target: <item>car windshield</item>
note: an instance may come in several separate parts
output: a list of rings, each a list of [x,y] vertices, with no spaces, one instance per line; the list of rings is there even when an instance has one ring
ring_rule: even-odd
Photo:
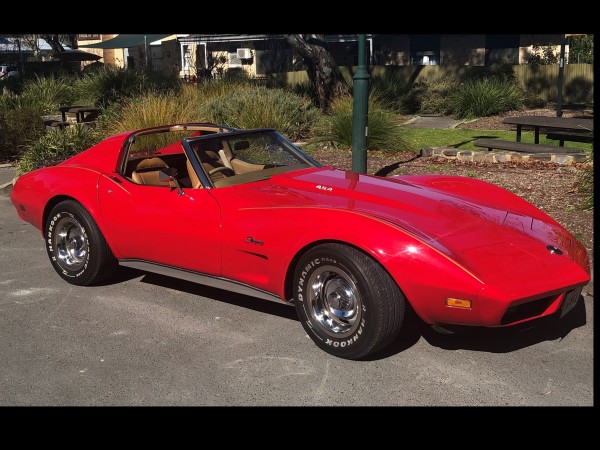
[[[246,130],[242,132],[236,131],[195,138],[189,138],[185,139],[197,156],[205,171],[215,187],[222,187],[268,179],[273,175],[293,170],[311,167],[320,167],[322,166],[307,155],[277,132],[273,130]]]

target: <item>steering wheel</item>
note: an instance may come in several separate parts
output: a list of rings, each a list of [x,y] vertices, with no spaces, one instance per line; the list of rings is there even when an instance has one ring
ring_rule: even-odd
[[[234,170],[228,167],[223,166],[219,166],[209,171],[209,175],[212,175],[216,173],[223,172],[227,171],[230,172],[230,175],[235,175],[235,174]]]

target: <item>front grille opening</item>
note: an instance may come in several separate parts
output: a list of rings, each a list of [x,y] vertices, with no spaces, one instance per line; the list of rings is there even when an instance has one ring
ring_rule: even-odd
[[[504,325],[541,315],[550,305],[552,302],[556,300],[557,296],[551,296],[529,302],[513,306],[510,307],[504,315],[500,323]]]

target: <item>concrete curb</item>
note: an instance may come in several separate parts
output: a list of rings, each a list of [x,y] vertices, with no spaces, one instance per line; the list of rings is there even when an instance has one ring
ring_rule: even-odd
[[[18,177],[14,177],[11,182],[10,180],[8,183],[0,184],[0,190],[1,190],[8,187],[9,186],[14,186],[17,181],[17,178],[20,178]]]
[[[463,151],[447,147],[428,147],[421,150],[421,157],[441,157],[447,159],[471,162],[503,163],[506,162],[534,162],[539,161],[552,162],[561,165],[571,165],[574,163],[585,163],[588,159],[588,154],[555,154],[547,153],[531,154],[516,152]]]
[[[400,126],[412,124],[413,123],[419,119],[419,116],[415,116],[407,121],[399,125],[402,125]]]
[[[458,125],[463,124],[472,123],[479,119],[472,119],[470,120],[463,120],[449,127],[451,129],[456,129]]]

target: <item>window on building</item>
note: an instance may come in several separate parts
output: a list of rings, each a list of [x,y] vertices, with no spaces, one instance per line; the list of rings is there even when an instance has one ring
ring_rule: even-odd
[[[182,70],[185,72],[189,72],[191,68],[191,59],[190,46],[186,44],[185,44],[183,45],[182,46]]]
[[[440,48],[441,36],[433,34],[431,35],[410,35],[410,43],[411,65],[438,65],[440,60]]]
[[[243,47],[241,46],[243,45],[234,45],[228,47],[228,69],[237,68],[242,68],[242,61],[237,55],[237,48]]]
[[[495,34],[491,35],[486,35],[486,66],[496,62],[507,61],[513,64],[519,64],[520,35],[516,34],[512,35],[504,34]]]

